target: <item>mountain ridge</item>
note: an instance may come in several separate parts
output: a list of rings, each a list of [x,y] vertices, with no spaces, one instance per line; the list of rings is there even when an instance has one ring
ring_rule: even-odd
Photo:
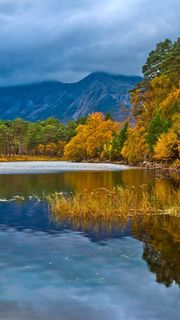
[[[119,105],[124,105],[128,110],[130,107],[129,95],[128,91],[133,88],[135,84],[143,79],[139,76],[114,75],[103,72],[96,72],[88,75],[84,78],[76,82],[70,83],[66,83],[59,81],[46,81],[38,83],[11,86],[9,87],[0,87],[0,119],[9,119],[9,120],[20,117],[30,121],[35,121],[44,119],[48,117],[54,117],[59,119],[63,122],[83,116],[96,111],[106,113],[111,112],[113,117],[118,120],[122,120],[125,116],[124,112],[120,111]]]

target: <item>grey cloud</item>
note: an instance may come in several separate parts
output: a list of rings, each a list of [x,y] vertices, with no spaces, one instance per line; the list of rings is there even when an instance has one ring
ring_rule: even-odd
[[[6,85],[54,79],[66,81],[76,81],[90,72],[103,71],[122,74],[141,74],[141,66],[144,62],[149,51],[153,49],[156,43],[168,37],[174,40],[178,37],[179,9],[179,0],[169,0],[165,2],[161,0],[90,0],[22,0],[0,0],[0,85]]]

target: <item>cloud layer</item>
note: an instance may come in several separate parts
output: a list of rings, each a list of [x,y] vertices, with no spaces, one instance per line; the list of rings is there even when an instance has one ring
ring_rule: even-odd
[[[167,37],[175,40],[178,35],[178,24],[180,19],[179,0],[126,0],[60,0],[0,0],[0,85],[20,84],[55,79],[69,82],[78,80],[90,72],[99,71],[104,71],[121,74],[140,74],[142,65],[149,51],[153,49],[156,43],[163,40]]]

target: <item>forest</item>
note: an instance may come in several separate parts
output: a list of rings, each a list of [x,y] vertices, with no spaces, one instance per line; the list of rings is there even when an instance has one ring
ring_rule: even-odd
[[[132,164],[136,164],[145,161],[164,161],[178,165],[179,161],[180,145],[180,92],[179,85],[180,63],[180,37],[176,41],[166,40],[157,44],[155,49],[150,52],[145,64],[142,69],[143,75],[143,79],[130,93],[132,108],[128,118],[125,122],[118,122],[113,119],[110,114],[103,115],[99,112],[94,113],[76,120],[72,120],[65,124],[54,118],[49,118],[45,120],[36,122],[28,122],[22,119],[8,120],[0,120],[0,159],[19,156],[38,157],[42,156],[49,157],[55,157],[66,160],[79,161],[85,160],[89,161],[93,160],[104,161],[122,161]]]

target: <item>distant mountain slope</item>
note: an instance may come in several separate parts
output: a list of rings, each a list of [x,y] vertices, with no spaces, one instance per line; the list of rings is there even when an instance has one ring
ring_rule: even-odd
[[[130,104],[128,91],[137,83],[141,81],[141,77],[135,76],[117,76],[99,72],[93,73],[76,83],[46,82],[37,84],[0,88],[0,119],[13,119],[19,117],[33,121],[40,120],[49,117],[56,117],[62,121],[66,121],[71,119],[75,119],[93,112],[98,111],[105,113],[110,112],[114,118],[120,120],[125,118],[127,114],[120,106],[126,106],[126,108],[130,108]]]

